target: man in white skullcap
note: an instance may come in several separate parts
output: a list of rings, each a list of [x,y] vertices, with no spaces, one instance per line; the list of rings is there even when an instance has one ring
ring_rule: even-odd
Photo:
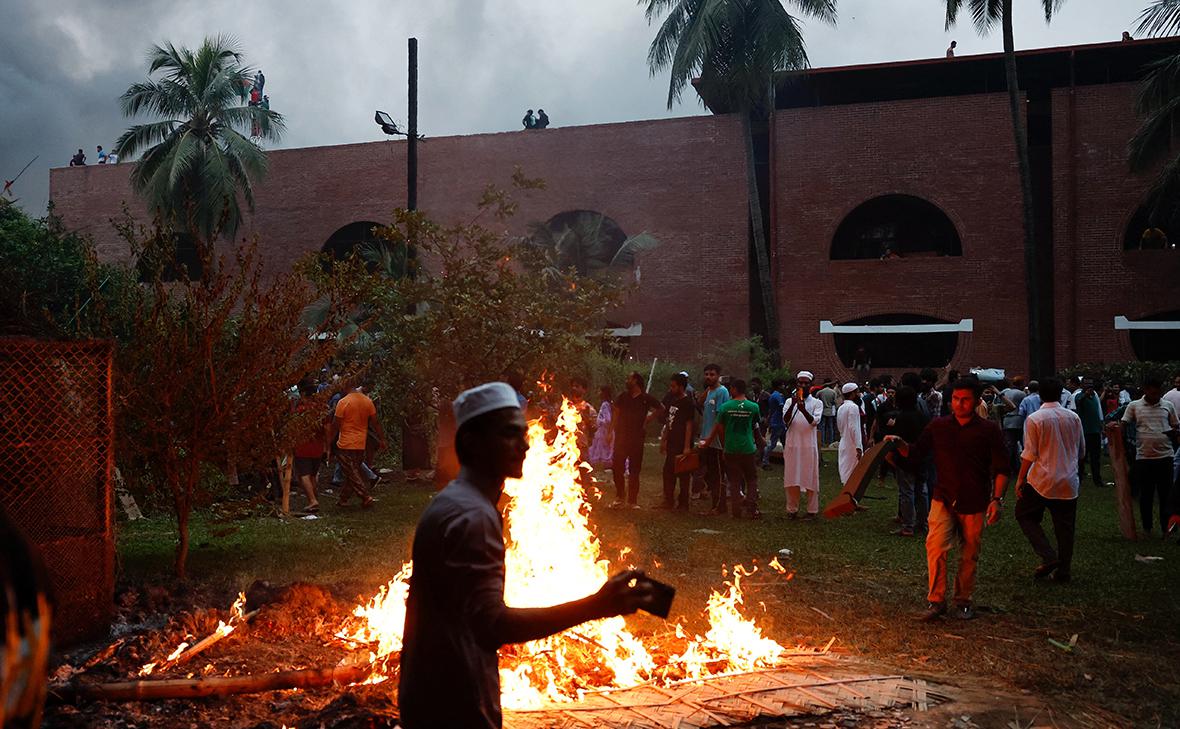
[[[857,464],[863,452],[863,444],[860,400],[857,396],[859,388],[856,383],[850,382],[843,385],[841,389],[845,402],[839,407],[836,417],[840,437],[838,455],[839,474],[842,484],[846,483]]]
[[[528,446],[527,427],[516,391],[506,383],[488,383],[461,393],[453,404],[456,426],[455,442],[461,473],[433,498],[419,520],[412,547],[413,571],[410,581],[400,665],[399,701],[402,725],[408,729],[452,727],[498,729],[502,726],[497,649],[502,645],[539,639],[589,620],[630,613],[653,604],[654,590],[641,571],[625,571],[609,579],[597,593],[576,601],[545,608],[510,608],[504,605],[505,555],[501,515],[497,508],[505,479],[521,477]]]
[[[783,408],[783,419],[786,429],[783,448],[784,468],[784,486],[786,491],[788,519],[797,519],[802,491],[806,492],[808,501],[806,519],[816,519],[819,511],[819,451],[816,433],[823,414],[824,403],[810,394],[811,385],[814,378],[811,372],[804,370],[797,374],[795,386]]]

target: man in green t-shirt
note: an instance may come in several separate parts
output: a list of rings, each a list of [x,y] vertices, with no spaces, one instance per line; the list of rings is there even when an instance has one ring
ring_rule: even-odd
[[[746,397],[747,386],[745,381],[738,379],[729,384],[731,398],[717,409],[717,422],[700,444],[703,449],[717,438],[723,445],[726,472],[729,484],[729,500],[734,518],[762,518],[758,508],[757,453],[762,438],[756,427],[760,418],[760,410],[757,404]],[[721,500],[711,514],[724,515],[727,511],[725,502]]]

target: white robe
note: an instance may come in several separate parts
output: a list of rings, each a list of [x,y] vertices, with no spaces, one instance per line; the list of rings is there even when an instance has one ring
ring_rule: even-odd
[[[813,421],[809,423],[799,408],[793,408],[791,400],[787,402],[783,409],[786,432],[783,449],[784,467],[784,487],[796,487],[808,491],[819,492],[819,454],[816,430],[821,420],[824,406],[822,401],[810,395],[805,399],[802,407],[811,415]]]
[[[863,447],[860,406],[856,401],[848,400],[841,405],[836,414],[836,422],[840,437],[838,453],[839,461],[839,472],[842,484],[846,483],[849,477],[859,461],[858,450],[863,451]]]

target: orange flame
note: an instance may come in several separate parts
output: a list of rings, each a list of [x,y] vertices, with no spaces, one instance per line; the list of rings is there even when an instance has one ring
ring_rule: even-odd
[[[696,678],[775,665],[787,652],[740,612],[743,596],[740,581],[753,572],[738,566],[723,592],[712,592],[705,611],[710,627],[704,636],[689,637],[682,625],[675,625],[674,634],[680,648],[659,650],[629,630],[623,617],[594,621],[545,639],[502,649],[500,662],[502,705],[507,709],[534,708],[545,704],[574,701],[590,690],[633,686],[653,680],[663,683],[684,678]],[[568,401],[563,401],[551,442],[541,420],[531,422],[529,429],[530,446],[522,477],[505,482],[506,604],[516,607],[540,607],[577,599],[597,591],[613,571],[590,521],[591,507],[581,480],[587,465],[579,461],[577,443],[580,414]],[[354,619],[337,635],[357,648],[366,647],[383,681],[389,674],[390,657],[401,649],[410,563],[371,599],[354,610]],[[620,562],[629,556],[629,547],[619,554]]]

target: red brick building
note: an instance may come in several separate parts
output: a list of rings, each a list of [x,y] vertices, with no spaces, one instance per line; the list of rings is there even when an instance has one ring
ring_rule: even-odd
[[[977,365],[1024,372],[1029,363],[1019,180],[1000,55],[815,70],[779,79],[776,114],[755,144],[769,230],[784,360],[827,374],[844,376],[861,346],[880,370],[949,365],[963,369]],[[638,256],[636,293],[612,323],[628,329],[634,354],[691,361],[713,343],[747,336],[761,320],[751,264],[744,153],[739,119],[717,107],[714,116],[431,139],[420,146],[419,206],[440,221],[469,220],[485,183],[506,183],[516,165],[548,182],[547,190],[526,194],[511,227],[521,233],[533,222],[556,221],[593,210],[620,236],[651,232],[662,244]],[[1021,52],[1018,62],[1027,111],[1037,216],[1047,350],[1041,360],[1057,364],[1180,356],[1180,249],[1139,250],[1146,219],[1139,211],[1152,177],[1129,174],[1125,149],[1135,123],[1134,83],[1149,60],[1180,51],[1180,40],[1091,45]],[[405,200],[405,142],[378,142],[275,151],[245,231],[261,233],[267,266],[277,273],[306,251],[346,249]],[[128,188],[129,165],[54,169],[50,197],[68,226],[89,230],[107,259],[128,256],[107,222],[126,201],[138,215],[145,212]]]

